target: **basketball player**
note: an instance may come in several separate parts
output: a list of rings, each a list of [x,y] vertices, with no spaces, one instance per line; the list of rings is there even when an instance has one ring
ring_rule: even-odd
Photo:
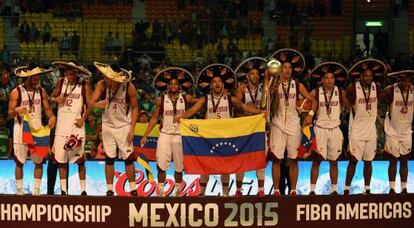
[[[222,64],[211,64],[203,69],[200,73],[198,80],[198,85],[205,95],[199,98],[196,104],[181,116],[176,117],[177,121],[182,118],[187,119],[191,117],[202,109],[205,113],[205,119],[213,119],[232,118],[232,107],[234,107],[248,113],[257,114],[264,113],[253,106],[249,106],[243,103],[238,99],[230,94],[227,90],[234,88],[235,80],[233,71],[229,66]],[[229,192],[229,184],[230,174],[222,174],[221,178],[223,189],[223,196],[228,196]],[[201,175],[200,180],[201,190],[201,194],[205,194],[205,190],[209,179],[209,175]]]
[[[67,162],[77,163],[80,182],[81,195],[86,196],[86,188],[85,149],[85,126],[84,124],[89,113],[86,113],[88,103],[91,95],[90,86],[87,80],[81,78],[81,75],[88,76],[93,75],[88,70],[81,66],[78,66],[71,62],[54,62],[51,64],[64,69],[64,77],[59,80],[51,95],[51,100],[57,103],[58,107],[57,121],[53,148],[54,158],[59,164],[59,168],[61,188],[61,195],[67,195],[67,176],[68,172],[67,167]]]
[[[188,91],[192,86],[194,82],[193,77],[187,70],[181,68],[169,67],[159,72],[154,79],[154,85],[158,90],[167,93],[156,100],[156,108],[152,116],[148,126],[140,142],[142,147],[146,142],[148,135],[157,123],[159,117],[161,117],[162,123],[158,140],[156,153],[158,174],[158,190],[157,195],[161,197],[165,197],[164,190],[164,183],[166,179],[166,172],[169,168],[170,163],[173,159],[175,174],[174,172],[175,184],[175,196],[180,196],[181,192],[182,179],[184,166],[183,163],[183,151],[179,124],[174,119],[176,116],[181,115],[187,110],[189,103],[195,103],[195,99],[189,95],[183,95],[180,91]]]
[[[263,85],[264,84],[260,81],[260,77],[263,80],[267,62],[266,58],[258,57],[252,57],[245,60],[237,67],[235,71],[238,78],[238,81],[243,82],[235,91],[235,96],[245,104],[251,106],[256,107],[258,110],[260,107],[260,102],[262,97]],[[257,195],[261,196],[265,196],[264,187],[265,168],[256,171],[258,182],[258,190]],[[236,184],[237,188],[236,192],[236,196],[241,196],[242,194],[241,188],[244,177],[244,173],[236,173]],[[249,113],[245,113],[238,110],[235,113],[236,116],[246,116],[251,114]]]
[[[274,196],[280,196],[281,194],[278,188],[280,179],[280,165],[281,161],[284,157],[285,150],[287,150],[287,154],[290,164],[289,163],[290,191],[290,195],[297,195],[296,188],[298,173],[298,163],[297,161],[298,149],[301,139],[301,133],[300,118],[296,106],[297,100],[300,94],[312,102],[312,109],[307,115],[304,120],[304,126],[311,125],[313,116],[317,106],[316,100],[307,90],[303,84],[293,78],[299,76],[305,68],[305,60],[301,53],[292,49],[280,49],[271,56],[282,63],[282,69],[279,81],[270,86],[274,91],[272,95],[273,99],[271,107],[271,120],[270,143],[270,149],[275,156],[273,160],[272,169],[273,184],[275,189]]]
[[[377,145],[377,137],[376,124],[379,91],[380,87],[373,80],[374,74],[376,77],[385,75],[385,66],[381,61],[373,59],[367,59],[356,63],[350,70],[349,73],[350,77],[361,78],[347,87],[346,95],[352,107],[349,124],[349,161],[347,171],[344,194],[348,195],[350,191],[350,186],[355,172],[355,168],[358,161],[363,160],[364,162],[364,191],[366,194],[370,194],[370,184],[372,172],[372,161],[375,157]]]
[[[331,194],[337,195],[337,187],[338,171],[337,160],[342,152],[343,135],[339,127],[341,121],[340,117],[342,109],[345,105],[349,110],[349,105],[345,95],[341,88],[335,85],[335,82],[340,81],[345,81],[348,75],[345,67],[338,63],[332,62],[326,62],[317,66],[312,70],[311,75],[312,78],[321,79],[322,85],[311,92],[312,96],[316,97],[318,108],[316,120],[314,127],[316,142],[317,146],[317,150],[311,154],[312,161],[311,176],[311,185],[309,195],[315,195],[315,188],[319,173],[319,167],[322,160],[329,160],[330,167],[331,189]]]
[[[129,82],[131,78],[131,74],[126,70],[121,68],[116,64],[111,65],[95,62],[95,67],[104,75],[104,79],[98,82],[92,95],[89,110],[92,106],[105,109],[102,116],[102,128],[103,146],[106,157],[105,168],[107,187],[107,196],[114,196],[113,186],[114,170],[114,163],[117,156],[117,150],[119,153],[119,157],[124,161],[127,176],[129,183],[131,196],[137,196],[135,181],[135,173],[134,162],[138,156],[134,152],[132,142],[134,135],[134,129],[138,114],[138,105],[137,92],[133,84]],[[105,99],[99,100],[103,94]]]
[[[34,63],[27,66],[18,67],[14,71],[15,75],[24,79],[23,84],[19,85],[11,91],[9,102],[8,112],[9,118],[14,118],[13,138],[15,161],[16,165],[15,170],[15,174],[17,191],[17,195],[23,195],[23,166],[27,158],[28,148],[27,144],[23,144],[22,140],[23,128],[22,119],[25,114],[29,114],[30,121],[34,128],[38,128],[42,126],[42,111],[44,110],[49,119],[47,127],[52,128],[55,126],[56,119],[49,105],[47,92],[40,86],[40,76],[53,71],[51,70],[47,70],[37,67]],[[38,154],[34,153],[30,155],[32,160],[35,165],[34,176],[34,184],[33,195],[40,195],[40,187],[43,168],[43,164],[45,157]]]
[[[395,194],[395,183],[398,161],[400,161],[401,192],[401,193],[406,194],[407,192],[408,160],[412,147],[412,129],[411,129],[413,118],[413,103],[414,99],[412,81],[414,74],[414,70],[407,70],[388,74],[389,76],[398,78],[398,82],[385,88],[384,92],[386,100],[388,104],[389,113],[387,113],[384,122],[384,128],[386,136],[386,141],[384,150],[390,161],[388,171],[390,189],[389,194]]]

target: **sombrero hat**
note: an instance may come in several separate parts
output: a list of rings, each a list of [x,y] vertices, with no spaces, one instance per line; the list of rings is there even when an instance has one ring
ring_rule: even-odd
[[[375,78],[380,77],[382,77],[386,75],[386,68],[385,64],[381,61],[376,59],[366,59],[358,62],[353,65],[349,71],[349,76],[354,79],[360,77],[360,76],[363,72],[367,70],[371,70],[372,71]]]
[[[222,80],[226,89],[231,90],[236,86],[236,78],[234,72],[230,66],[224,64],[216,63],[215,64],[211,64],[207,66],[203,69],[201,70],[197,79],[197,85],[200,90],[205,94],[209,92],[210,90],[210,83],[213,77],[220,77]]]
[[[254,69],[258,70],[260,78],[261,79],[263,79],[266,68],[267,61],[265,58],[261,57],[250,57],[239,64],[239,65],[235,70],[236,75],[238,81],[244,81],[249,80],[247,76],[250,71],[250,70]]]
[[[179,82],[182,89],[182,90],[187,91],[191,89],[194,83],[194,79],[192,74],[188,71],[182,68],[176,67],[169,67],[162,70],[157,73],[154,79],[154,86],[157,90],[161,91],[165,91],[167,89],[167,85],[171,79],[177,79]]]
[[[130,81],[132,76],[131,77],[131,72],[117,66],[113,65],[103,64],[105,63],[94,62],[94,66],[106,77],[113,81],[120,83],[125,83]]]
[[[395,78],[414,77],[414,70],[404,70],[402,71],[401,71],[390,73],[386,76],[390,77]]]
[[[289,62],[292,66],[292,76],[296,77],[300,75],[305,69],[306,65],[304,56],[298,51],[293,49],[288,48],[284,48],[276,51],[271,55],[271,58],[273,58],[277,60],[283,64],[287,62]]]
[[[36,75],[40,75],[52,72],[54,70],[52,69],[44,69],[37,66],[30,64],[32,65],[26,66],[21,66],[14,69],[14,74],[19,77],[25,78],[27,77],[31,77]]]
[[[339,83],[346,82],[348,76],[348,72],[346,68],[341,64],[334,62],[323,62],[315,67],[311,72],[311,78],[318,80],[321,80],[323,76],[327,73],[331,73],[333,74],[335,78]]]
[[[72,62],[54,61],[56,62],[52,62],[52,65],[57,67],[60,68],[65,68],[74,69],[72,70],[76,71],[82,75],[90,77],[91,75],[92,77],[92,73],[84,67],[80,65],[76,65],[76,64]]]

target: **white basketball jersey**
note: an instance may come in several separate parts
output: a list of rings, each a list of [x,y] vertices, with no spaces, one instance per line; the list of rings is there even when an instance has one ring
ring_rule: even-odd
[[[341,110],[340,101],[340,95],[339,90],[337,86],[335,86],[331,94],[326,94],[327,102],[325,99],[324,91],[322,87],[318,88],[319,94],[317,95],[319,98],[319,100],[317,116],[316,125],[321,128],[331,129],[335,128],[339,126],[341,122],[340,119]],[[327,103],[331,96],[332,95],[332,97],[328,105],[329,105],[330,111],[327,110]]]
[[[180,134],[180,125],[174,121],[174,117],[176,116],[180,116],[184,114],[186,110],[186,106],[184,98],[182,94],[179,94],[176,105],[176,112],[174,115],[174,105],[172,99],[168,96],[164,96],[163,109],[163,116],[161,132],[168,134]]]
[[[244,93],[245,100],[244,103],[251,106],[256,106],[254,107],[259,108],[263,89],[261,84],[254,90],[249,92],[248,84],[246,87]]]
[[[404,104],[404,100],[402,96],[401,91],[398,84],[394,84],[394,89],[393,100],[391,106],[390,112],[391,116],[390,123],[390,127],[399,135],[410,135],[412,132],[411,128],[413,119],[413,102],[414,98],[413,93],[413,86],[410,86],[409,91],[407,102],[408,103]],[[406,94],[403,95],[406,96]]]
[[[110,88],[106,88],[106,98],[109,104],[105,108],[102,117],[102,123],[107,126],[113,128],[121,128],[131,124],[131,115],[130,104],[127,104],[126,101],[127,91],[129,83],[124,83],[119,86],[117,90],[111,90]]]
[[[75,126],[76,119],[80,119],[82,117],[82,113],[84,105],[83,103],[84,99],[82,93],[82,81],[81,81],[74,85],[70,85],[67,79],[68,78],[64,78],[60,96],[66,98],[65,104],[58,106],[58,110],[56,128],[56,135],[63,136],[70,136]]]
[[[214,110],[213,105],[212,97],[210,93],[207,96],[207,108],[206,119],[218,119],[231,118],[231,114],[230,105],[229,96],[224,95],[220,98],[222,99],[216,98],[214,96],[214,105],[216,105],[216,110]]]
[[[300,118],[296,106],[297,97],[298,89],[294,80],[291,80],[285,89],[288,91],[287,97],[288,95],[287,103],[285,99],[284,91],[282,87],[284,83],[280,83],[278,88],[279,100],[279,105],[275,114],[272,119],[272,123],[275,125],[285,133],[291,135],[300,135],[301,133]],[[289,85],[290,89],[288,87]]]
[[[378,104],[377,95],[377,90],[376,86],[374,82],[371,83],[370,88],[369,105],[371,109],[367,110],[367,103],[364,94],[363,89],[360,82],[356,82],[355,85],[356,99],[355,99],[353,120],[350,122],[351,126],[351,138],[361,140],[374,140],[377,138],[376,123],[375,125],[377,114],[377,108]],[[366,90],[366,94],[368,97],[368,90]]]
[[[19,106],[26,107],[29,114],[30,122],[34,128],[40,128],[42,125],[42,112],[41,89],[39,88],[32,91],[27,91],[23,85],[18,85],[20,92],[20,98],[21,102]],[[22,143],[22,137],[23,129],[22,118],[18,119],[20,118],[14,117],[13,140],[14,143]],[[30,108],[30,99],[33,98],[32,105]]]

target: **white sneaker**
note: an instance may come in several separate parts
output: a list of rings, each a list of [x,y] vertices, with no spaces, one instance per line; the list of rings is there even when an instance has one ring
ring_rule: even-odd
[[[23,189],[17,189],[17,195],[24,195]]]
[[[40,194],[40,189],[39,188],[35,188],[33,191],[33,195],[35,196],[39,196]]]

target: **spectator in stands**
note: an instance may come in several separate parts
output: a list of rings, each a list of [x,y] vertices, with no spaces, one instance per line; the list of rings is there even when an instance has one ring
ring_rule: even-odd
[[[159,27],[161,27],[160,23],[157,18],[152,24],[152,40],[153,42],[157,42],[157,43],[161,40],[160,37],[160,32],[161,28]]]
[[[140,88],[141,90],[146,91],[147,87],[149,86],[148,81],[148,76],[144,69],[139,69],[134,76],[134,81],[133,83],[135,87],[138,91]]]
[[[71,49],[73,54],[75,55],[76,59],[78,59],[79,52],[80,46],[80,36],[79,36],[77,31],[75,30],[73,33],[73,34],[70,39],[71,43]]]
[[[2,113],[0,115],[0,158],[9,158],[11,157],[12,141],[11,135],[9,130],[7,127],[7,120],[6,116]]]
[[[121,53],[123,45],[123,42],[119,35],[119,32],[117,32],[116,31],[115,36],[113,39],[112,47],[114,52],[116,56],[119,56]]]
[[[171,24],[169,20],[167,20],[167,22],[165,26],[165,35],[166,43],[168,43],[169,44],[172,40],[172,35]]]
[[[170,24],[170,27],[172,35],[172,39],[174,39],[178,37],[179,29],[179,22],[174,18]]]
[[[146,54],[141,55],[138,59],[137,58],[138,67],[145,70],[149,70],[151,69],[151,65],[153,61],[151,57]]]
[[[105,37],[103,43],[103,54],[105,54],[109,56],[110,57],[112,55],[113,51],[112,47],[113,43],[113,38],[112,33],[110,30]]]
[[[399,17],[399,14],[402,2],[401,0],[395,0],[393,4],[393,9],[394,15],[395,17]]]
[[[266,52],[265,54],[266,56],[270,56],[276,49],[275,48],[275,42],[272,38],[268,38],[268,40],[265,48]]]
[[[3,45],[3,50],[1,52],[1,60],[4,62],[2,63],[9,64],[10,60],[10,52],[8,50],[6,45]]]
[[[19,23],[19,19],[21,12],[20,6],[16,3],[15,4],[13,8],[13,16],[11,24],[12,27],[17,27]]]
[[[43,46],[46,42],[50,42],[51,38],[51,27],[48,21],[47,20],[43,28],[42,34]]]
[[[62,59],[63,54],[69,54],[70,46],[70,38],[67,31],[65,31],[63,36],[60,41],[60,56]]]
[[[238,48],[234,40],[232,39],[231,39],[227,46],[227,50],[229,57],[233,57],[231,58],[235,59],[237,54],[238,54]]]
[[[365,48],[363,52],[364,55],[366,53],[365,57],[366,56],[368,57],[370,54],[370,32],[368,28],[369,27],[366,27],[364,32],[363,35],[363,42],[365,46]]]
[[[4,3],[3,14],[5,16],[11,16],[12,5],[12,1],[10,0],[6,0],[2,3]]]
[[[41,83],[42,87],[46,90],[47,94],[50,94],[55,86],[60,76],[60,72],[59,70],[55,70],[49,74],[44,75],[41,79]]]
[[[11,79],[10,81],[10,75],[7,69],[3,67],[0,69],[1,76],[0,74],[0,105],[1,111],[0,109],[0,114],[5,115],[7,116],[8,112],[8,100],[10,92],[14,87],[15,85]]]
[[[22,24],[20,26],[19,30],[19,34],[20,42],[26,42],[28,44],[30,41],[30,27],[26,20],[24,20]]]
[[[142,110],[148,113],[153,113],[153,112],[155,109],[155,105],[151,99],[150,100],[150,95],[148,93],[144,93],[142,97],[139,102],[139,110]]]
[[[138,115],[137,123],[148,123],[150,118],[149,114],[147,112],[143,111],[141,111]]]
[[[39,38],[40,34],[39,30],[36,26],[35,22],[32,22],[31,26],[30,27],[30,41],[32,42],[36,42]]]

